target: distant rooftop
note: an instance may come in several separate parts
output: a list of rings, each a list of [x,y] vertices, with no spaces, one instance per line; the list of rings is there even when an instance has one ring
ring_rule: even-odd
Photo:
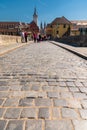
[[[51,25],[60,24],[71,24],[71,22],[63,16],[61,17],[55,18],[51,24]]]
[[[87,25],[87,20],[75,20],[71,21],[72,24],[81,25]]]

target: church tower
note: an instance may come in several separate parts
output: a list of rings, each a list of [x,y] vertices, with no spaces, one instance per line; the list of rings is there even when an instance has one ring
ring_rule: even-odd
[[[36,24],[37,26],[38,22],[37,24],[38,20],[38,16],[37,13],[36,8],[34,9],[33,20]]]

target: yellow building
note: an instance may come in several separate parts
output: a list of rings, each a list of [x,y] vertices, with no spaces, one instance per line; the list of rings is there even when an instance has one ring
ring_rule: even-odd
[[[54,19],[52,23],[48,24],[46,28],[46,34],[51,36],[53,38],[58,38],[56,37],[60,38],[64,36],[66,36],[70,35],[70,31],[72,24],[72,23],[63,16],[64,17],[61,17]]]

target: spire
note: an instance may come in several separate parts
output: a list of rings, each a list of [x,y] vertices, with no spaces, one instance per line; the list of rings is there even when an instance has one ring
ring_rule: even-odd
[[[36,24],[37,26],[38,17],[36,9],[36,6],[34,9],[33,20]]]
[[[37,15],[36,6],[34,9],[34,15]]]
[[[43,26],[41,21],[40,28],[41,29],[43,29]]]
[[[44,30],[46,27],[46,22],[44,22]]]

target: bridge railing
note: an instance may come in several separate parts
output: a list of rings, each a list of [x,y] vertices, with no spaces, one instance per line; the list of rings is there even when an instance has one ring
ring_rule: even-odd
[[[0,45],[6,45],[16,43],[20,43],[21,41],[21,37],[19,36],[6,35],[0,35]]]

